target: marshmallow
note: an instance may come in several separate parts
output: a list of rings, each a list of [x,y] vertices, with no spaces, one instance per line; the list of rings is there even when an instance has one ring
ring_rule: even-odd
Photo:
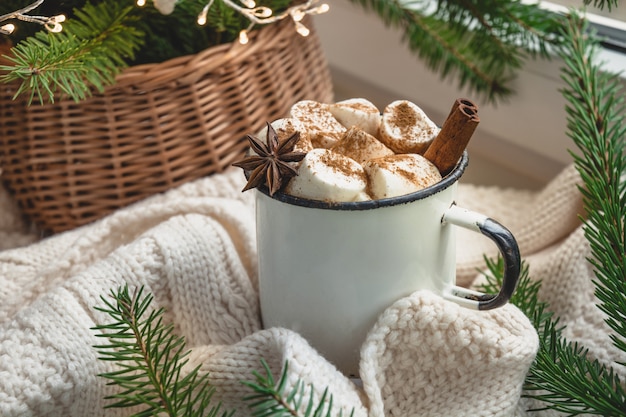
[[[353,126],[357,126],[372,136],[377,136],[381,120],[380,110],[371,102],[362,98],[354,98],[337,102],[329,105],[329,110],[332,114],[344,127],[349,128]]]
[[[367,175],[369,184],[368,191],[372,199],[381,199],[399,196],[411,193],[422,189],[441,181],[442,177],[437,168],[432,163],[422,156],[417,154],[403,154],[379,158],[368,161],[364,164],[364,168]]]
[[[346,130],[344,126],[336,120],[329,110],[330,105],[309,100],[304,100],[296,103],[290,108],[290,116],[300,121],[308,131],[310,140],[315,148],[330,148],[338,141]]]
[[[357,202],[366,201],[371,201],[372,199],[366,191],[364,191],[360,193],[351,201]]]
[[[348,202],[363,199],[366,187],[366,177],[363,167],[355,161],[349,158],[327,149],[318,148],[309,152],[303,160],[298,170],[298,175],[292,178],[286,187],[285,192],[291,195],[304,198],[336,202]]]
[[[439,132],[439,128],[427,116],[418,106],[411,102],[406,100],[398,100],[389,104],[383,112],[382,119],[379,131],[380,140],[396,153],[401,154],[417,153],[420,154],[424,152]]]
[[[334,151],[353,159],[361,164],[368,160],[385,156],[393,155],[394,152],[373,136],[367,133],[355,125],[346,131],[338,143],[330,149]]]

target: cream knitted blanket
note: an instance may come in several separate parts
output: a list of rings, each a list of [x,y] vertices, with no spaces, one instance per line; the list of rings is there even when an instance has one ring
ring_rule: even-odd
[[[116,390],[97,374],[113,370],[113,364],[98,360],[93,345],[99,342],[90,328],[109,319],[93,307],[102,304],[100,297],[123,284],[146,287],[155,296],[155,305],[166,309],[166,317],[192,350],[190,365],[202,364],[226,409],[236,409],[236,416],[250,415],[241,397],[251,392],[239,382],[252,379],[252,370],[260,370],[260,358],[265,359],[277,377],[285,360],[290,360],[289,385],[299,378],[314,385],[318,398],[327,386],[334,397],[334,404],[347,415],[353,408],[356,416],[497,416],[524,415],[528,404],[520,400],[523,380],[537,350],[538,337],[526,317],[513,305],[486,312],[472,312],[424,291],[399,300],[383,313],[368,335],[361,352],[361,380],[358,384],[342,375],[298,334],[279,328],[261,329],[257,293],[253,193],[241,193],[244,179],[238,169],[187,184],[134,205],[90,225],[45,239],[26,229],[18,211],[4,191],[0,189],[0,268],[0,416],[124,416],[129,410],[104,409],[105,397]],[[589,254],[576,214],[581,213],[576,171],[571,166],[539,193],[524,191],[460,185],[459,204],[482,212],[504,223],[516,236],[534,277],[543,280],[542,296],[567,325],[567,337],[583,341],[600,361],[615,361],[619,354],[607,338],[601,313],[593,305],[592,273],[585,259]],[[458,259],[458,282],[468,286],[476,276],[484,253],[496,255],[491,243],[459,228]]]

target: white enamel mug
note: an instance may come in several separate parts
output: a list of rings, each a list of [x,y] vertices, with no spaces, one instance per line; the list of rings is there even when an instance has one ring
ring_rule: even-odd
[[[256,205],[260,303],[264,328],[282,327],[297,331],[326,358],[347,375],[358,376],[359,351],[368,331],[382,312],[395,301],[418,290],[429,290],[445,298],[472,309],[484,310],[498,307],[507,303],[516,286],[520,269],[519,249],[513,236],[505,227],[488,217],[459,207],[455,203],[457,182],[467,165],[468,157],[466,152],[454,170],[438,184],[408,195],[381,200],[345,203],[332,203],[303,199],[276,192],[272,198],[264,187],[257,190]],[[478,293],[455,285],[455,225],[468,228],[491,238],[501,251],[505,266],[504,283],[497,295]]]

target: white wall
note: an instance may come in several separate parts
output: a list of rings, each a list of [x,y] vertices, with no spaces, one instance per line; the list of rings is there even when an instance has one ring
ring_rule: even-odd
[[[559,63],[554,61],[531,61],[513,84],[517,93],[506,102],[491,105],[468,91],[460,90],[455,79],[441,80],[438,75],[431,72],[402,44],[400,32],[386,28],[376,13],[368,12],[346,0],[329,0],[330,12],[316,17],[315,24],[333,74],[337,99],[349,97],[366,97],[380,107],[396,99],[408,99],[422,107],[436,123],[442,123],[456,97],[468,97],[479,105],[481,122],[470,144],[470,166],[463,180],[479,183],[530,188],[538,188],[555,176],[571,159],[568,150],[574,146],[566,136],[565,101],[557,90],[563,86],[559,76]]]

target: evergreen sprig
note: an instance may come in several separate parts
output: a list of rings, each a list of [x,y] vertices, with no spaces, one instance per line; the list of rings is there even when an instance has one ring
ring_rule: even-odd
[[[29,100],[36,98],[41,102],[48,100],[53,101],[60,91],[79,101],[91,94],[91,85],[101,91],[107,85],[113,83],[115,77],[125,65],[126,60],[131,59],[142,42],[142,34],[130,25],[135,19],[130,14],[133,7],[123,7],[103,2],[95,5],[87,4],[83,10],[76,11],[75,17],[68,21],[63,32],[55,33],[40,31],[12,48],[12,55],[5,57],[10,63],[0,66],[0,72],[6,72],[0,78],[0,82],[22,80],[15,96],[28,91],[30,95]]]
[[[113,301],[100,297],[107,307],[94,307],[99,311],[104,312],[114,319],[114,323],[97,325],[94,329],[100,332],[97,336],[107,339],[108,343],[95,346],[100,355],[99,360],[114,361],[119,369],[99,375],[110,380],[109,384],[121,387],[123,391],[105,398],[117,401],[106,407],[142,407],[133,417],[161,415],[194,417],[199,416],[217,417],[221,413],[219,405],[209,407],[214,390],[208,383],[208,373],[200,376],[198,366],[183,376],[182,369],[188,361],[184,339],[173,334],[173,326],[164,324],[163,319],[163,309],[150,311],[150,307],[153,297],[149,294],[143,295],[143,286],[130,295],[127,285],[110,294]],[[221,417],[229,415],[222,412]]]
[[[117,401],[106,406],[110,408],[145,407],[136,413],[132,417],[160,415],[186,417],[230,417],[234,412],[220,412],[221,405],[210,406],[214,390],[209,381],[209,374],[199,375],[200,365],[184,375],[182,371],[188,360],[184,339],[174,333],[172,325],[163,323],[164,309],[152,310],[153,295],[144,294],[144,286],[137,288],[131,296],[127,285],[111,292],[108,298],[103,296],[104,307],[94,307],[99,311],[103,312],[113,319],[113,323],[96,325],[93,329],[99,332],[97,336],[108,340],[107,344],[93,346],[100,355],[99,360],[115,362],[116,370],[99,375],[109,380],[108,384],[120,387],[122,391],[104,398]],[[241,399],[250,403],[251,417],[323,417],[342,416],[342,411],[334,412],[332,395],[326,389],[316,402],[313,384],[309,385],[311,392],[307,395],[305,382],[299,378],[293,388],[287,392],[288,372],[288,361],[285,361],[280,379],[276,382],[267,363],[263,358],[261,363],[266,375],[253,371],[254,381],[241,381],[246,386],[251,388],[251,394]]]
[[[303,402],[306,397],[306,387],[301,378],[288,392],[286,388],[288,380],[288,362],[285,362],[280,379],[276,382],[266,361],[261,360],[266,375],[254,372],[255,382],[246,381],[242,382],[253,390],[254,394],[243,398],[250,403],[250,407],[253,412],[254,417],[332,417],[333,415],[342,416],[342,410],[337,414],[333,414],[333,397],[326,387],[319,401],[315,401],[314,386],[310,385],[310,393],[305,407]],[[350,415],[354,414],[354,408]]]
[[[624,150],[626,133],[624,95],[617,76],[602,70],[597,60],[598,40],[592,35],[584,35],[590,31],[587,22],[574,15],[565,29],[564,35],[569,41],[565,43],[561,55],[566,65],[561,76],[568,86],[562,92],[568,103],[567,110],[568,134],[578,148],[579,153],[571,153],[584,184],[581,190],[586,216],[585,235],[590,244],[592,255],[591,260],[597,280],[595,293],[600,302],[598,307],[608,315],[607,324],[615,333],[611,337],[616,347],[626,352],[626,184],[624,177],[626,171],[626,157]]]
[[[541,56],[547,59],[550,45],[558,41],[557,32],[560,18],[541,9],[535,4],[514,0],[443,0],[436,2],[421,0],[350,0],[380,16],[386,25],[401,29],[406,43],[410,50],[422,59],[430,69],[440,74],[442,78],[457,77],[460,87],[468,86],[478,94],[484,94],[488,100],[495,101],[512,93],[510,82],[528,57]],[[431,9],[436,3],[436,9]]]
[[[596,59],[598,40],[590,30],[587,21],[573,13],[563,28],[562,35],[564,40],[560,54],[565,64],[561,75],[567,86],[561,91],[567,102],[568,133],[580,152],[571,154],[584,184],[580,187],[585,210],[584,231],[591,250],[589,261],[593,267],[596,278],[594,282],[599,309],[606,313],[606,323],[615,332],[609,336],[617,348],[626,353],[626,266],[625,262],[626,234],[624,226],[626,222],[626,190],[624,140],[626,133],[623,91],[615,75],[603,71]],[[540,343],[536,359],[527,376],[525,387],[528,396],[544,403],[546,408],[572,415],[626,416],[626,393],[623,384],[612,366],[588,358],[588,351],[582,344],[570,342],[562,336],[562,329],[546,304],[538,301],[539,282],[531,283],[525,268],[519,286],[511,301],[530,317],[538,331]],[[502,262],[487,261],[490,273],[482,290],[492,292],[502,284]]]
[[[580,344],[569,341],[562,336],[563,327],[546,302],[539,300],[541,281],[533,281],[529,275],[527,262],[523,262],[518,285],[510,301],[519,308],[529,319],[538,332],[539,338],[539,348],[534,362],[526,378],[525,387],[525,396],[541,401],[547,405],[530,411],[550,409],[558,411],[571,416],[580,415],[625,416],[626,395],[619,379],[612,368],[588,358],[586,349]],[[488,271],[485,275],[485,282],[478,287],[483,291],[493,293],[501,287],[504,273],[503,261],[501,257],[495,260],[485,259]]]

